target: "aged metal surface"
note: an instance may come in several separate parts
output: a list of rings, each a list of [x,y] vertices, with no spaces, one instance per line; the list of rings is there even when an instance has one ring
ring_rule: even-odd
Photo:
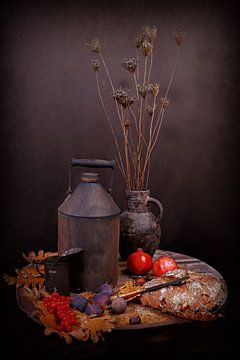
[[[83,250],[80,254],[76,254],[70,262],[70,270],[71,288],[75,291],[82,291],[86,290],[97,291],[100,286],[105,282],[111,283],[117,285],[118,271],[119,227],[119,218],[117,217],[98,219],[71,218],[60,214],[59,217],[59,234],[58,243],[60,254],[69,248],[81,247]]]
[[[82,173],[79,184],[75,189],[58,208],[58,249],[59,255],[72,248],[83,248],[82,252],[73,256],[69,261],[70,283],[71,290],[76,292],[88,290],[96,291],[105,281],[117,285],[118,269],[119,237],[120,217],[120,210],[112,198],[101,185],[99,181],[99,175],[95,173]],[[92,161],[89,160],[73,159],[70,166],[107,167],[113,167],[112,162]]]
[[[113,199],[106,191],[99,182],[99,175],[96,173],[82,173],[80,178],[80,182],[78,186],[74,189],[73,193],[67,197],[63,203],[59,206],[58,210],[59,214],[73,217],[82,218],[101,218],[105,217],[116,216],[120,214],[120,210],[116,204]]]
[[[69,267],[68,263],[65,259],[58,256],[52,256],[44,260],[45,276],[45,287],[48,292],[52,293],[55,289],[59,294],[67,296],[69,293],[70,288],[69,283]]]

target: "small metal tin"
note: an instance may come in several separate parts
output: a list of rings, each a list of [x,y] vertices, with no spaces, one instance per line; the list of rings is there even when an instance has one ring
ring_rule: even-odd
[[[69,295],[70,290],[69,275],[69,265],[67,260],[61,257],[57,256],[51,256],[44,260],[45,274],[45,289],[50,293],[56,291],[60,294],[65,296]]]

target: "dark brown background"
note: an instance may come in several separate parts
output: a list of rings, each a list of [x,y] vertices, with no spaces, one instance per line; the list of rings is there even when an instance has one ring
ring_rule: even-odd
[[[15,267],[24,265],[20,252],[40,249],[55,250],[57,246],[57,209],[66,196],[68,162],[72,157],[112,159],[113,155],[113,143],[97,95],[89,54],[84,48],[84,44],[96,36],[100,39],[115,83],[127,87],[130,79],[120,65],[124,57],[133,56],[132,40],[142,27],[156,25],[158,29],[152,81],[157,82],[165,89],[174,59],[176,47],[171,37],[172,31],[183,31],[187,33],[186,39],[170,95],[171,104],[166,113],[160,138],[153,157],[150,187],[152,196],[161,200],[164,208],[161,248],[186,253],[207,262],[221,272],[230,287],[228,315],[234,317],[233,307],[237,301],[234,295],[234,280],[237,266],[238,182],[237,172],[238,168],[239,114],[239,68],[236,2],[198,1],[157,1],[122,1],[115,4],[109,1],[31,1],[2,1],[1,18],[1,149],[1,247],[1,260],[2,272],[12,273]],[[27,335],[31,334],[46,346],[50,346],[51,339],[40,335],[33,324],[16,308],[10,320],[16,317],[22,322]],[[228,329],[223,325],[214,345],[196,344],[195,352],[207,351],[217,354],[227,349],[227,345],[219,348]],[[120,207],[124,208],[124,187],[118,171],[114,171],[113,196]],[[5,286],[4,291],[9,302],[14,304],[14,290]],[[103,186],[108,186],[110,169],[101,172]],[[76,184],[80,170],[75,170]],[[23,344],[21,336],[17,343]],[[23,352],[29,350],[22,345]]]

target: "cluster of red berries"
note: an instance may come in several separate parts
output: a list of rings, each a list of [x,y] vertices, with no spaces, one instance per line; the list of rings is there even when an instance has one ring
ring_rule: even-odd
[[[70,307],[70,303],[71,299],[70,296],[65,296],[61,295],[56,292],[53,292],[50,296],[46,297],[43,301],[45,306],[50,314],[54,314],[56,316],[58,325],[57,324],[57,329],[58,331],[62,331],[71,332],[72,330],[72,326],[75,322],[74,312],[73,311]]]

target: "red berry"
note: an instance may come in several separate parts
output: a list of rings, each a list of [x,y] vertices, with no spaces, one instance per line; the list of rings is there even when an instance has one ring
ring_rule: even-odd
[[[140,277],[142,278],[140,278],[135,281],[137,283],[135,284],[142,285],[146,282],[144,278]]]

